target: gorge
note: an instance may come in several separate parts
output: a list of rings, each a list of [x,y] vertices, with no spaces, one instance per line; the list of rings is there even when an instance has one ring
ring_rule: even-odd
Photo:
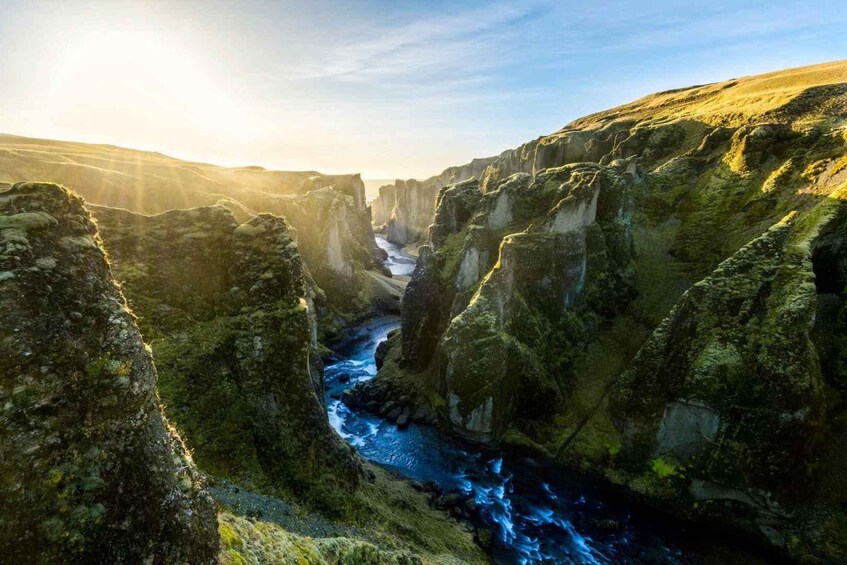
[[[383,186],[369,205],[361,176],[220,167],[115,147],[0,135],[0,533],[0,562],[235,563],[842,563],[847,562],[847,395],[847,62],[837,62],[663,92],[582,119],[495,157],[481,158],[421,181],[409,179]]]

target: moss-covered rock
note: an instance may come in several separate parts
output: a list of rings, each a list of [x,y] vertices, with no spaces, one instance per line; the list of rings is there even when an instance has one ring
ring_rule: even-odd
[[[394,184],[380,187],[378,197],[374,199],[371,205],[373,224],[384,230],[389,241],[401,246],[421,242],[426,239],[428,227],[432,222],[442,189],[453,184],[480,177],[486,168],[495,158],[491,157],[473,160],[465,165],[446,168],[442,173],[421,181],[415,179],[403,180],[397,179]]]
[[[278,197],[269,208],[275,213],[284,217],[292,229],[292,235],[297,242],[303,261],[321,292],[322,300],[332,311],[350,319],[367,315],[382,296],[372,294],[368,270],[391,276],[383,264],[383,252],[377,247],[371,225],[371,216],[360,200],[341,191],[335,185],[310,191],[302,195]]]
[[[166,409],[194,449],[198,465],[206,471],[262,488],[280,489],[329,512],[343,515],[349,508],[348,492],[357,484],[361,471],[357,458],[330,427],[322,400],[323,384],[313,300],[314,291],[284,219],[262,214],[239,226],[227,209],[218,207],[173,211],[149,217],[117,209],[93,208],[115,271],[151,342],[160,377],[160,389]]]
[[[476,229],[468,232],[453,285],[458,291],[452,311],[462,310],[449,322],[440,345],[441,392],[447,401],[447,418],[454,429],[473,438],[487,441],[498,438],[509,426],[522,419],[539,418],[556,410],[565,400],[571,387],[573,363],[587,343],[594,339],[599,318],[614,314],[632,293],[632,246],[627,229],[631,207],[631,179],[603,167],[589,166],[546,170],[528,189],[524,178],[510,179],[496,191],[486,194],[473,221],[494,232],[529,224],[525,231],[504,236],[493,267],[488,263],[486,245]],[[477,289],[468,303],[457,303],[468,290]]]
[[[536,447],[566,465],[605,476],[665,510],[746,530],[798,557],[843,560],[845,483],[835,471],[847,463],[837,448],[845,439],[843,334],[847,333],[843,220],[838,211],[847,179],[847,65],[840,62],[654,94],[620,107],[576,120],[558,132],[529,142],[492,160],[477,181],[442,189],[429,238],[403,302],[402,336],[390,342],[374,389],[424,400],[454,431],[482,440],[496,439]],[[592,191],[594,174],[603,188],[595,202]],[[626,191],[616,190],[615,177],[626,183]]]
[[[163,416],[156,393],[156,370],[134,320],[112,278],[97,231],[79,197],[54,184],[19,183],[0,195],[0,351],[0,551],[9,562],[164,563],[212,563],[218,552],[217,524],[213,504],[183,442]]]
[[[711,275],[691,287],[650,337],[611,394],[609,410],[624,439],[606,472],[615,480],[688,516],[725,522],[757,534],[796,557],[816,555],[829,559],[844,557],[844,547],[838,540],[847,490],[832,467],[840,460],[830,443],[843,441],[843,398],[829,387],[823,371],[839,355],[830,347],[840,333],[840,327],[816,316],[823,313],[817,303],[835,291],[837,305],[846,288],[842,270],[847,254],[832,238],[844,229],[845,206],[837,200],[825,202],[804,217],[791,214],[719,265]]]
[[[624,375],[612,398],[612,412],[618,419],[626,441],[619,457],[625,461],[632,457],[633,465],[646,465],[657,456],[672,458],[688,468],[689,479],[719,483],[727,487],[790,491],[801,495],[792,478],[809,474],[809,442],[822,418],[823,392],[817,357],[809,337],[814,318],[815,292],[809,254],[791,246],[791,221],[786,219],[724,261],[713,274],[693,286],[649,339]]]

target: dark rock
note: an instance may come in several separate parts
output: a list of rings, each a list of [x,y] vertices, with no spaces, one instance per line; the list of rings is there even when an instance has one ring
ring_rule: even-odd
[[[396,423],[399,428],[405,428],[409,425],[410,421],[410,417],[409,408],[405,407],[399,417],[397,418]]]
[[[440,496],[443,492],[440,485],[434,481],[424,481],[422,484],[424,493],[425,492],[431,493]]]
[[[474,542],[480,547],[487,552],[490,552],[493,548],[493,536],[489,530],[482,528],[476,528],[474,535]]]
[[[428,407],[424,404],[419,404],[415,409],[411,417],[412,421],[416,422],[421,423],[425,422],[430,415],[430,411]]]
[[[96,228],[79,197],[53,184],[19,183],[0,195],[0,273],[0,336],[0,390],[0,522],[0,560],[10,563],[144,563],[216,563],[218,546],[217,510],[181,439],[163,416],[156,392],[157,373],[134,318],[112,277]],[[65,328],[66,314],[80,312],[72,331]],[[10,261],[2,252],[14,245],[19,260]]]
[[[375,354],[375,361],[377,370],[381,369],[384,363],[386,357],[390,348],[389,340],[386,340],[379,343],[376,349]]]
[[[592,523],[597,529],[608,532],[616,532],[621,530],[621,523],[614,519],[599,519],[601,520],[596,520]]]
[[[394,417],[395,421],[397,416],[399,416],[400,410],[395,401],[389,400],[383,404],[379,409],[379,414],[383,417],[387,417],[391,413],[396,410],[398,410],[397,414]]]

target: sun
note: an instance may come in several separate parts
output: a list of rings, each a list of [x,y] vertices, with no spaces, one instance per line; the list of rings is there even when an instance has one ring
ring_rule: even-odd
[[[183,129],[195,128],[203,132],[215,132],[235,140],[250,135],[248,115],[243,105],[239,104],[223,69],[210,57],[203,53],[202,46],[191,42],[189,38],[157,31],[117,29],[79,31],[79,37],[61,49],[47,71],[49,96],[53,104],[70,112],[91,107],[99,107],[102,119],[127,124],[127,128],[173,128],[179,123]],[[115,123],[103,123],[104,127],[114,127]]]

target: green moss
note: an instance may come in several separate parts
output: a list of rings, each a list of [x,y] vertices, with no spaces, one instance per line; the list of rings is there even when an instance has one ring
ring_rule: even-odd
[[[683,477],[682,468],[672,461],[666,459],[658,456],[657,458],[653,459],[650,465],[651,470],[661,479],[678,476]]]
[[[461,231],[449,234],[446,239],[443,245],[438,248],[437,254],[441,262],[441,276],[446,280],[453,277],[460,262],[465,241],[471,226],[465,226]]]
[[[4,241],[10,242],[27,243],[27,235],[30,230],[38,230],[58,225],[58,221],[54,216],[42,211],[36,212],[23,212],[16,214],[6,215],[0,216],[0,232]]]

